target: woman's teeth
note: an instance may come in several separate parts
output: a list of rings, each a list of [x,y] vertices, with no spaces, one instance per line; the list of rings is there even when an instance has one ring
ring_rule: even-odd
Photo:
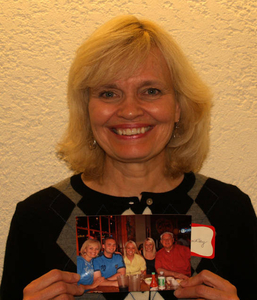
[[[118,135],[124,135],[129,136],[134,135],[143,134],[149,130],[150,128],[150,126],[147,127],[135,128],[120,129],[114,130]]]

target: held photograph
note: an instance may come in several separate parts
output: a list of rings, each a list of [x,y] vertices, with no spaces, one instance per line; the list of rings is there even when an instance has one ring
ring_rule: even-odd
[[[181,281],[191,276],[191,266],[190,262],[191,252],[191,216],[187,215],[129,215],[119,216],[113,215],[109,216],[76,216],[77,267],[77,273],[81,275],[79,284],[83,286],[85,293],[101,293],[147,291],[155,290],[164,291],[172,290],[176,289]]]

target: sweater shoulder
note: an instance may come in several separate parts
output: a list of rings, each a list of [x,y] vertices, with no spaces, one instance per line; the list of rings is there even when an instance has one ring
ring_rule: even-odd
[[[250,199],[248,195],[242,191],[236,186],[232,184],[226,183],[216,179],[199,175],[197,174],[194,186],[191,190],[197,190],[197,194],[195,198],[196,203],[201,207],[206,214],[210,215],[211,212],[217,216],[221,216],[223,214],[232,215],[237,218],[242,217],[256,219],[256,215],[254,211],[253,206]]]
[[[74,207],[81,197],[72,187],[70,183],[70,178],[68,178],[56,184],[43,189],[31,195],[27,198],[17,204],[15,212],[13,218],[15,220],[22,220],[26,219],[34,220],[46,218],[51,216],[53,212],[63,216],[66,220],[70,214]]]
[[[69,200],[75,203],[76,204],[79,200],[81,197],[73,188],[71,184],[71,177],[69,177],[55,184],[38,191],[32,194],[24,200],[19,202],[16,206],[20,209],[25,209],[34,208],[43,209],[44,207],[48,207],[52,203],[59,198],[63,200],[64,199]]]
[[[250,199],[248,195],[241,190],[236,186],[232,184],[227,183],[214,178],[208,177],[200,174],[196,174],[195,177],[195,182],[194,187],[197,186],[201,186],[200,191],[204,191],[211,194],[215,195],[218,197],[225,197],[229,199],[232,199],[236,201],[250,202]]]

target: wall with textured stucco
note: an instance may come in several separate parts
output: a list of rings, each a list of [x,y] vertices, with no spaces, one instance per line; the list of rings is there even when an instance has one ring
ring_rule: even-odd
[[[1,130],[0,167],[1,193],[0,220],[0,274],[3,260],[5,244],[10,222],[16,203],[36,191],[64,178],[70,174],[65,165],[55,157],[55,145],[65,127],[67,120],[66,95],[66,86],[68,70],[76,49],[83,40],[98,26],[116,15],[125,14],[134,14],[140,17],[147,17],[161,24],[173,34],[204,79],[213,88],[214,98],[214,107],[212,113],[211,148],[210,155],[203,168],[202,173],[237,185],[251,197],[257,211],[256,162],[257,137],[256,66],[257,57],[256,36],[256,1],[244,0],[209,0],[205,1],[195,0],[121,0],[76,1],[62,0],[33,0],[27,1],[1,0],[1,28],[0,32],[1,48],[1,105],[0,126]]]

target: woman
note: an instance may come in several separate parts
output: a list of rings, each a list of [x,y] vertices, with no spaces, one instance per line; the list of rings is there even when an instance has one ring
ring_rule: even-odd
[[[92,260],[93,258],[97,257],[101,248],[101,245],[99,241],[95,239],[87,239],[83,244],[81,248],[80,253],[81,255],[77,257],[77,273],[80,274],[80,279],[78,283],[79,284],[83,285],[84,289],[87,290],[92,289],[98,286],[104,279],[103,277],[99,277],[94,282],[94,270]]]
[[[152,272],[156,272],[155,267],[155,263],[156,249],[154,240],[152,238],[148,237],[149,238],[146,238],[143,244],[143,256],[146,262],[146,268],[147,266],[146,273],[148,274],[152,274]]]
[[[134,241],[130,240],[126,242],[125,247],[124,256],[124,260],[126,267],[126,274],[130,275],[141,274],[146,274],[146,263],[143,257],[140,255],[138,253],[137,247]]]
[[[21,299],[24,286],[24,298],[51,299],[60,295],[72,298],[85,290],[75,284],[79,279],[74,261],[75,245],[75,216],[79,214],[91,215],[140,214],[144,213],[163,214],[187,214],[192,216],[192,222],[214,226],[216,230],[215,259],[192,257],[191,261],[195,276],[181,283],[182,288],[174,291],[177,298],[226,299],[256,299],[257,265],[256,216],[248,196],[235,187],[198,174],[208,152],[211,97],[209,90],[191,67],[183,53],[168,33],[150,21],[141,21],[133,16],[125,16],[110,21],[99,29],[79,48],[70,70],[68,85],[69,120],[68,129],[59,146],[59,153],[76,175],[33,195],[23,202],[19,203],[13,218],[7,244],[5,263],[1,288],[4,298],[10,298],[11,290],[15,299]],[[242,243],[242,238],[247,244]]]

